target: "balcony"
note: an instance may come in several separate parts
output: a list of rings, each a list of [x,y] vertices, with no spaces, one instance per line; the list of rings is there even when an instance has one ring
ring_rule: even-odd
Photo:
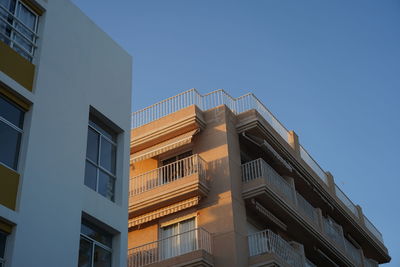
[[[211,234],[202,228],[197,228],[192,230],[142,245],[128,250],[128,267],[154,266],[185,266],[190,264],[190,266],[213,266],[212,245],[212,239]]]
[[[300,267],[304,266],[302,255],[297,252],[289,243],[276,234],[269,230],[265,230],[260,232],[255,233],[248,236],[249,253],[249,266],[255,265],[256,266],[260,266],[264,263],[274,263],[279,265],[277,266],[289,266]]]
[[[242,165],[243,197],[247,199],[255,197],[265,200],[264,203],[271,203],[272,200],[282,205],[286,205],[289,212],[283,213],[282,209],[277,208],[277,205],[271,204],[276,211],[284,216],[291,214],[292,218],[301,217],[303,221],[297,219],[298,224],[292,227],[303,230],[312,228],[318,233],[317,238],[330,242],[330,247],[336,249],[338,253],[342,255],[341,258],[344,262],[350,262],[355,266],[360,266],[363,260],[361,251],[353,246],[344,236],[342,227],[335,222],[330,218],[326,218],[321,216],[320,212],[315,208],[297,192],[293,186],[282,177],[270,166],[263,159],[258,159]]]
[[[151,106],[133,113],[132,116],[132,128],[134,129],[162,118],[190,106],[195,106],[202,111],[217,107],[221,105],[226,105],[235,115],[245,114],[245,112],[254,111],[258,115],[254,118],[262,118],[268,125],[268,129],[277,140],[286,146],[291,153],[294,151],[289,147],[292,146],[289,136],[289,132],[285,127],[254,94],[249,94],[236,98],[232,97],[223,90],[219,90],[203,95],[199,93],[194,89],[190,90],[164,100]],[[364,215],[360,215],[355,205],[340,189],[337,185],[330,184],[327,174],[312,157],[302,145],[298,144],[298,156],[295,158],[304,169],[317,183],[322,185],[325,190],[324,194],[329,194],[333,193],[334,204],[343,208],[343,212],[348,215],[353,224],[359,224],[365,232],[381,249],[382,259],[388,261],[387,250],[384,245],[382,235],[376,228]]]
[[[206,162],[198,155],[194,155],[153,170],[134,177],[130,180],[129,203],[129,214],[135,216],[164,207],[189,198],[196,197],[206,197],[209,191],[206,173]]]

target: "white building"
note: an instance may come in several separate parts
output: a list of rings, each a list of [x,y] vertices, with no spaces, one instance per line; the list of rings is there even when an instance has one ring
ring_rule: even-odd
[[[131,57],[102,31],[75,6],[67,0],[0,0],[0,267],[18,267],[125,266],[127,249],[128,193],[131,92]]]

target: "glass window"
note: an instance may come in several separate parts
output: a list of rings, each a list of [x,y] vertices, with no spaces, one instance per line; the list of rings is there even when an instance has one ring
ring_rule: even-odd
[[[116,174],[116,140],[117,134],[106,125],[94,117],[90,116],[88,132],[86,160],[85,177],[85,185],[91,188],[110,200],[114,201],[115,184]]]
[[[34,54],[36,39],[37,38],[36,34],[37,30],[38,16],[24,4],[19,0],[0,0],[0,39],[11,47],[31,62]]]
[[[162,240],[161,249],[161,256],[165,259],[173,257],[187,253],[196,249],[196,241],[195,222],[195,218],[191,218],[162,228],[161,235]]]
[[[6,244],[7,238],[7,233],[0,231],[0,267],[3,267],[4,261],[4,257]]]
[[[23,123],[24,113],[21,109],[11,102],[0,96],[0,158],[0,162],[5,165],[15,170],[17,170],[20,147],[22,135],[22,127]]]
[[[107,232],[99,227],[87,221],[83,221],[81,225],[81,234],[79,252],[78,267],[111,267],[112,255],[112,235]]]

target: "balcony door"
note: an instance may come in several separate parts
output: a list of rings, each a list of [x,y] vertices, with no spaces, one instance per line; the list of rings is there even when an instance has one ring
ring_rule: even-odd
[[[186,220],[170,225],[161,228],[161,239],[162,237],[161,246],[161,258],[166,259],[177,256],[196,250],[196,243],[195,218],[190,219]]]
[[[162,177],[163,183],[168,183],[185,176],[189,174],[189,173],[193,168],[193,164],[192,159],[188,159],[184,160],[184,159],[189,157],[192,156],[192,151],[187,151],[187,152],[174,156],[162,161]]]

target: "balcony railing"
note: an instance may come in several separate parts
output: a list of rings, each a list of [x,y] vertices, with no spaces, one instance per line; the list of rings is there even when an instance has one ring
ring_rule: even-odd
[[[191,156],[161,167],[139,175],[134,177],[130,179],[130,187],[129,196],[133,196],[153,189],[158,187],[172,182],[194,174],[198,174],[201,181],[206,182],[206,162],[198,155]]]
[[[305,267],[318,267],[316,265],[311,262],[311,261],[306,258],[305,263]]]
[[[262,159],[256,159],[256,160],[248,162],[242,165],[242,178],[243,182],[248,182],[255,179],[261,178],[265,178],[268,184],[269,184],[277,190],[277,192],[287,199],[293,204],[295,203],[294,198],[295,191],[291,185],[285,180],[269,165]]]
[[[128,250],[128,267],[139,267],[159,262],[170,258],[175,257],[198,250],[203,250],[212,255],[212,241],[211,234],[202,228],[197,228],[195,229],[165,238],[139,246]]]
[[[361,253],[362,252],[358,249],[345,238],[344,239],[346,249],[346,253],[353,262],[356,263],[356,266],[362,266],[362,263],[363,259]]]
[[[364,258],[364,267],[379,267],[379,264],[375,261],[370,259]]]
[[[383,237],[381,233],[370,221],[365,215],[364,218],[364,222],[367,229],[376,237],[383,243],[384,241],[383,242]]]
[[[266,253],[273,253],[277,255],[281,260],[291,266],[303,266],[302,261],[302,256],[286,241],[276,234],[269,230],[265,230],[260,232],[255,233],[248,236],[249,251],[250,256],[254,256]]]
[[[300,212],[301,213],[306,217],[308,218],[311,223],[318,227],[318,215],[315,208],[306,200],[304,198],[302,195],[296,192],[298,208]]]
[[[329,239],[335,243],[342,251],[345,251],[345,247],[344,240],[343,231],[342,227],[331,219],[325,218],[323,216],[322,220],[323,226],[323,232],[327,235]]]
[[[22,21],[1,4],[0,5],[0,39],[7,44],[17,52],[30,61],[33,59],[36,48],[37,48],[36,44],[38,37],[35,31],[37,27],[37,15],[32,13],[31,14],[34,18],[33,24],[30,28]],[[16,5],[23,5],[19,1]],[[19,6],[15,8],[23,8]]]

